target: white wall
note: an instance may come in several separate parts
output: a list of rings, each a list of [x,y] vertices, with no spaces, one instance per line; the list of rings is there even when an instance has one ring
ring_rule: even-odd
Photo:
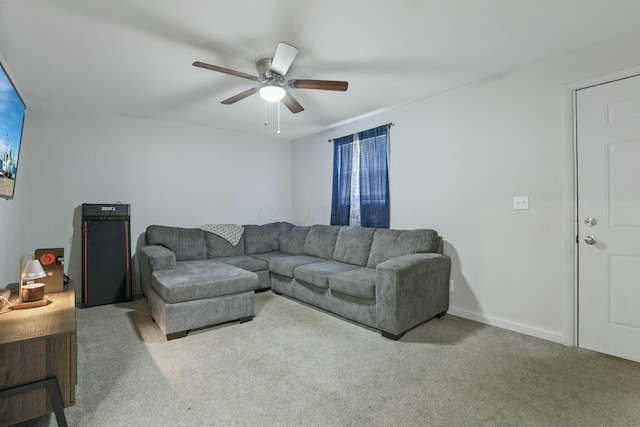
[[[9,283],[17,283],[19,279],[19,263],[21,255],[28,252],[31,253],[25,244],[25,226],[26,198],[24,182],[20,178],[27,173],[26,168],[20,167],[18,171],[18,179],[16,180],[15,195],[12,200],[0,199],[0,290],[4,289]]]
[[[293,220],[299,223],[328,223],[331,204],[332,145],[327,140],[390,122],[397,123],[391,129],[391,152],[390,179],[392,228],[434,228],[446,241],[445,252],[453,260],[452,277],[455,281],[450,312],[459,315],[558,342],[573,344],[574,235],[572,121],[570,92],[567,88],[571,83],[640,64],[640,36],[633,35],[539,63],[427,99],[370,116],[317,135],[294,142],[292,152]],[[512,210],[512,196],[529,195],[530,210],[517,211]]]
[[[146,227],[151,224],[195,227],[207,223],[265,223],[275,220],[289,220],[291,205],[291,142],[280,139],[272,139],[178,124],[115,115],[63,106],[31,102],[21,172],[22,196],[27,198],[26,247],[32,250],[39,247],[65,247],[65,270],[75,281],[79,290],[81,275],[80,204],[85,203],[127,203],[131,205],[131,232],[134,252]]]
[[[27,251],[25,243],[25,235],[26,187],[23,177],[29,173],[28,168],[21,160],[23,156],[21,151],[19,158],[19,168],[15,185],[13,199],[0,199],[0,290],[5,288],[10,283],[17,283],[19,279],[19,265],[20,257]],[[19,81],[12,72],[10,66],[0,51],[0,60],[20,95],[24,98],[24,92],[20,89]],[[25,123],[31,123],[28,107],[25,116]],[[23,141],[22,148],[26,145]]]

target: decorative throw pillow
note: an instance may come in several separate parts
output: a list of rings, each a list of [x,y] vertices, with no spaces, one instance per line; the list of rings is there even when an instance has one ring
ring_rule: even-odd
[[[150,225],[146,231],[146,238],[149,245],[161,245],[166,247],[172,251],[176,257],[176,261],[187,260],[199,260],[207,258],[207,253],[204,232],[198,229],[192,229],[154,225]]]
[[[334,253],[337,236],[341,226],[313,225],[307,234],[303,249],[305,254],[312,256],[321,257],[327,259],[331,259]]]
[[[275,222],[270,224],[260,225],[244,225],[244,234],[245,254],[249,255],[250,254],[271,252],[279,250],[279,243],[278,239],[280,234],[281,222]]]
[[[355,226],[343,226],[338,233],[333,259],[339,261],[355,265],[366,266],[371,249],[374,233],[378,229],[374,228]]]
[[[280,250],[289,254],[296,255],[302,255],[304,252],[304,245],[305,239],[311,227],[309,226],[292,226],[290,227],[283,227],[279,240],[280,246]]]
[[[436,252],[438,244],[438,235],[436,231],[427,229],[407,230],[377,229],[374,235],[369,258],[367,263],[367,267],[375,268],[378,264],[399,256],[407,255],[415,253],[429,253]]]

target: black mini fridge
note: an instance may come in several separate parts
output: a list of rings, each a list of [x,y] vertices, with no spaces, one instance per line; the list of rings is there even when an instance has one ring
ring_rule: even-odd
[[[130,230],[130,204],[93,204],[83,203],[82,211],[82,308],[128,301],[132,300]]]

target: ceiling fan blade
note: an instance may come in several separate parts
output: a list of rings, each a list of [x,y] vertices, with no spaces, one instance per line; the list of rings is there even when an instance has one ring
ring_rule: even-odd
[[[298,49],[291,45],[284,43],[280,42],[278,45],[271,64],[270,71],[278,74],[281,76],[285,76],[293,62],[298,53]]]
[[[239,77],[255,81],[259,81],[258,77],[241,72],[222,67],[217,66],[196,61],[191,65],[198,67],[207,69],[223,73]]]
[[[251,88],[227,99],[221,102],[222,104],[229,105],[233,104],[257,92],[259,88]]]
[[[348,82],[344,81],[316,80],[304,80],[292,79],[287,82],[287,85],[294,88],[303,89],[333,90],[334,91],[346,91],[348,87]]]
[[[292,113],[297,113],[303,111],[304,109],[298,101],[288,92],[287,92],[282,100],[282,101],[288,108]]]

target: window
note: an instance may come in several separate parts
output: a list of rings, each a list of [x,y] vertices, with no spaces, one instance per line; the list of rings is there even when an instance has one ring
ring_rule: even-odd
[[[331,225],[359,225],[373,227],[389,228],[389,181],[388,177],[389,153],[389,137],[388,124],[379,127],[334,140],[333,191],[331,221]]]

